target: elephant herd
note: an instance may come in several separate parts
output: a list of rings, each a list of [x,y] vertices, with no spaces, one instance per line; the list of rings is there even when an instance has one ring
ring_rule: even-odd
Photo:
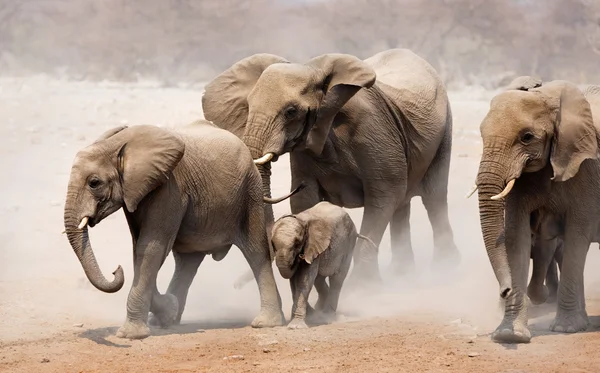
[[[236,288],[254,278],[258,285],[261,307],[252,327],[274,327],[286,323],[272,267],[274,260],[282,277],[289,279],[294,303],[290,327],[305,327],[304,318],[323,311],[332,316],[347,272],[355,285],[379,284],[378,249],[385,231],[390,226],[393,272],[399,276],[416,271],[410,236],[410,204],[412,197],[420,196],[433,229],[434,266],[458,267],[461,260],[449,219],[447,197],[452,141],[452,114],[447,92],[440,77],[428,62],[407,49],[389,49],[363,60],[349,54],[325,54],[299,64],[271,54],[256,54],[242,59],[214,78],[206,87],[201,101],[205,119],[174,129],[145,125],[112,128],[77,153],[71,170],[64,212],[65,233],[90,282],[102,292],[117,292],[125,283],[120,265],[111,282],[99,271],[87,230],[122,207],[133,241],[134,277],[127,301],[127,319],[116,335],[125,338],[144,338],[150,334],[149,324],[167,327],[180,322],[190,286],[206,254],[219,262],[234,245],[240,249],[252,270],[237,279]],[[530,342],[531,335],[527,325],[528,297],[534,304],[557,300],[557,313],[551,330],[574,333],[588,328],[582,275],[590,242],[598,242],[597,228],[600,221],[600,86],[579,87],[567,81],[545,82],[523,75],[494,97],[480,128],[484,147],[473,193],[478,189],[480,221],[485,247],[505,305],[504,319],[491,337],[496,341],[509,343]],[[279,198],[271,198],[271,163],[287,152],[290,158],[292,192]],[[173,254],[176,268],[165,295],[157,291],[157,274],[169,253]],[[292,214],[275,219],[271,205],[289,198]],[[359,231],[343,208],[364,208]],[[308,294],[314,285],[320,297],[314,309],[308,303]],[[528,286],[529,264],[533,258],[533,276]]]

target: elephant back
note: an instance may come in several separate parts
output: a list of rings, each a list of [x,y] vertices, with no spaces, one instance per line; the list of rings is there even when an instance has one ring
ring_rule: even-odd
[[[426,126],[444,124],[448,115],[448,99],[446,90],[439,76],[433,67],[425,60],[408,49],[391,49],[373,55],[364,61],[375,70],[377,78],[376,84],[406,116],[413,124]]]

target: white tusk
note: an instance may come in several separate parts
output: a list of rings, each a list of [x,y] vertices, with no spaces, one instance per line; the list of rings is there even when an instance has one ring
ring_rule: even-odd
[[[258,159],[253,160],[254,163],[258,165],[262,165],[272,160],[274,156],[274,154],[272,153],[268,153]]]
[[[61,234],[65,234],[66,232],[66,230],[63,230]]]
[[[515,179],[511,179],[507,184],[504,190],[499,194],[491,197],[492,200],[498,200],[503,198],[507,195],[509,194],[513,187],[515,182]]]
[[[87,224],[89,219],[87,216],[83,218],[78,226],[78,229],[83,229]]]
[[[467,195],[466,195],[465,199],[466,197],[467,199],[471,197],[477,190],[478,189],[477,185],[474,185]]]

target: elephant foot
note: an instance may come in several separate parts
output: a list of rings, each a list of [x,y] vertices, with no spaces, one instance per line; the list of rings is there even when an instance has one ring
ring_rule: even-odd
[[[180,319],[179,310],[179,306],[177,298],[171,294],[166,294],[161,296],[160,305],[153,310],[151,315],[149,319],[149,325],[157,327],[166,328],[178,323],[178,319]]]
[[[538,286],[540,285],[534,286],[530,284],[527,289],[527,294],[529,298],[534,305],[539,305],[544,303],[548,300],[549,292],[548,287],[544,285]]]
[[[309,328],[303,319],[293,318],[288,325],[287,324],[288,329],[304,329]]]
[[[264,328],[282,326],[285,324],[285,318],[281,310],[277,311],[273,311],[261,310],[260,314],[252,321],[251,326],[254,328]]]
[[[589,324],[588,318],[585,312],[577,311],[571,311],[569,312],[559,310],[550,328],[551,331],[565,333],[574,333],[584,331],[586,330]]]
[[[531,333],[526,324],[521,321],[508,321],[504,320],[492,334],[492,339],[494,342],[501,343],[515,344],[518,343],[529,343],[531,339]]]
[[[140,322],[134,322],[127,320],[124,325],[119,328],[116,334],[117,338],[132,339],[143,339],[150,336],[150,330],[148,326],[144,323]]]

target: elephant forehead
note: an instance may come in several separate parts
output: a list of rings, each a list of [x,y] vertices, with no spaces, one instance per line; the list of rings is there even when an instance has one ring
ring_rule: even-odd
[[[302,226],[298,220],[294,218],[284,218],[276,222],[273,228],[272,239],[274,243],[284,245],[288,245],[294,242],[294,240],[300,233],[302,229]]]
[[[293,96],[306,93],[314,84],[314,71],[305,66],[298,64],[274,64],[266,68],[258,80],[254,91],[257,93],[262,93],[270,91],[274,91],[283,98],[293,98]]]
[[[79,151],[76,155],[73,164],[73,169],[82,172],[87,173],[96,172],[103,167],[107,167],[110,166],[110,159],[105,153],[101,152],[94,148],[85,148]]]
[[[515,90],[515,91],[504,92],[496,96],[492,101],[488,112],[481,125],[482,134],[488,131],[495,131],[500,130],[504,131],[511,130],[519,131],[524,128],[530,127],[539,119],[548,115],[548,109],[543,99],[540,94]]]

